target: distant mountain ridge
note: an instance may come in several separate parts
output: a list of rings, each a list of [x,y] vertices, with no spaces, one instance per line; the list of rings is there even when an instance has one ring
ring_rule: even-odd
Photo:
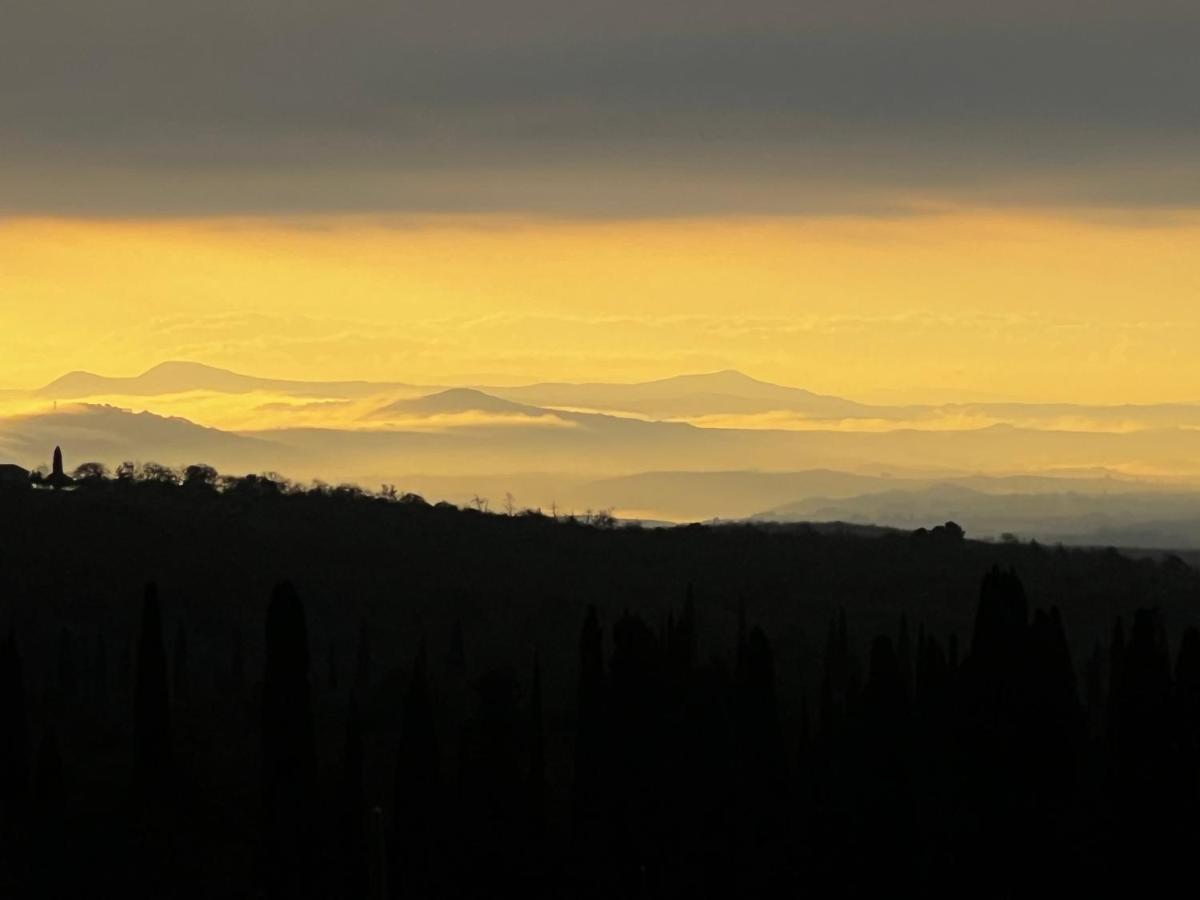
[[[762,519],[777,518],[763,509],[780,510],[780,521],[795,520],[801,514],[790,514],[782,498],[797,503],[817,496],[823,504],[869,495],[878,496],[888,492],[911,491],[954,492],[963,490],[991,495],[1078,493],[1142,494],[1175,492],[1175,487],[1115,476],[991,476],[987,475],[885,476],[824,469],[789,471],[657,471],[597,480],[581,485],[574,494],[589,505],[671,511],[677,516],[701,519],[716,517],[737,519],[755,516]]]
[[[1200,490],[1172,491],[1127,490],[1114,493],[1063,490],[1039,493],[986,493],[961,484],[939,483],[916,489],[889,490],[839,498],[811,497],[752,516],[752,520],[775,522],[851,522],[907,529],[930,527],[950,519],[964,527],[970,536],[994,538],[1006,533],[1046,541],[1061,541],[1141,547],[1194,547],[1200,545]]]
[[[378,419],[393,416],[426,416],[474,412],[531,416],[546,415],[546,410],[508,400],[471,388],[451,388],[428,395],[394,401],[372,412],[369,418]]]
[[[848,400],[761,381],[734,370],[678,376],[641,383],[537,383],[520,387],[479,385],[453,388],[397,382],[343,381],[309,381],[251,376],[195,362],[165,361],[136,376],[114,377],[79,371],[69,373],[32,392],[37,396],[55,399],[83,399],[107,395],[148,396],[203,391],[237,394],[263,390],[311,397],[356,399],[393,391],[444,393],[461,399],[468,395],[450,392],[473,391],[526,406],[580,408],[598,411],[618,411],[667,417],[774,410],[793,410],[821,417],[857,416],[874,409]]]
[[[1200,547],[1200,491],[1098,473],[1081,475],[1107,458],[1123,460],[1161,448],[1155,433],[1089,434],[993,429],[947,433],[908,431],[883,434],[730,430],[578,412],[554,412],[501,399],[472,389],[456,388],[394,403],[386,414],[402,418],[479,412],[485,415],[451,427],[344,430],[333,428],[284,428],[254,432],[231,432],[200,426],[186,419],[95,404],[62,404],[55,410],[0,419],[0,462],[14,461],[30,469],[45,464],[53,447],[62,444],[70,468],[84,462],[154,461],[175,467],[204,461],[231,475],[274,470],[295,478],[406,486],[418,475],[455,481],[459,503],[482,489],[495,499],[516,487],[521,505],[582,509],[614,508],[621,514],[650,519],[698,520],[747,517],[776,522],[842,522],[916,529],[953,518],[978,537],[1009,531],[1038,539],[1143,546]],[[953,471],[952,462],[977,455],[995,472],[1009,457],[1011,445],[1032,460],[1049,453],[1078,460],[1076,476],[965,474]],[[1200,432],[1174,432],[1179,454],[1200,457]],[[529,428],[495,420],[508,416],[560,420],[551,427]],[[884,469],[878,461],[887,454],[900,462]],[[698,467],[693,471],[667,468],[683,463]],[[540,480],[536,472],[560,472]],[[996,446],[1002,438],[1020,443]]]
[[[962,422],[964,428],[978,428],[972,422],[1019,428],[1033,426],[1052,428],[1091,426],[1091,430],[1125,431],[1129,428],[1200,428],[1200,403],[1123,404],[1106,406],[1068,403],[985,402],[907,405],[870,404],[760,380],[733,369],[675,376],[643,382],[542,382],[516,386],[477,384],[459,387],[359,380],[313,381],[257,377],[195,362],[167,360],[134,377],[110,377],[83,371],[71,372],[32,392],[8,391],[5,396],[22,395],[55,400],[85,400],[108,396],[148,397],[203,392],[235,394],[266,392],[318,399],[356,400],[401,393],[411,399],[419,395],[449,394],[444,402],[465,400],[468,395],[448,392],[473,391],[488,395],[492,400],[475,397],[479,409],[498,408],[496,400],[531,407],[614,414],[661,420],[697,420],[726,417],[790,414],[813,422],[873,420],[906,428],[918,423]]]
[[[199,363],[183,361],[168,361],[159,364],[136,376],[124,377],[103,376],[84,371],[70,372],[35,391],[36,395],[59,399],[84,399],[89,397],[109,395],[150,396],[161,394],[173,394],[204,390],[222,393],[247,393],[258,390],[300,394],[305,396],[347,398],[367,396],[386,390],[412,387],[401,383],[374,383],[366,381],[349,381],[315,382],[250,376]]]
[[[684,375],[640,383],[576,383],[554,382],[515,387],[485,388],[490,392],[506,398],[548,407],[571,407],[630,412],[663,418],[776,411],[795,411],[819,418],[859,417],[871,413],[874,408],[853,401],[762,381],[735,370],[723,370],[718,372]]]

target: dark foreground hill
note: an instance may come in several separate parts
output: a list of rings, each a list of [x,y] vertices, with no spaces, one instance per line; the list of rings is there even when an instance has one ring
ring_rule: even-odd
[[[1113,552],[971,542],[952,527],[871,537],[796,526],[726,526],[646,530],[529,515],[496,515],[344,490],[298,492],[262,479],[218,482],[202,470],[184,484],[159,470],[142,479],[94,480],[69,491],[31,490],[0,494],[0,621],[12,631],[0,654],[0,886],[15,896],[109,895],[159,897],[712,896],[859,895],[1006,896],[1120,883],[1132,890],[1163,873],[1196,833],[1200,763],[1200,577],[1178,559],[1132,560]]]

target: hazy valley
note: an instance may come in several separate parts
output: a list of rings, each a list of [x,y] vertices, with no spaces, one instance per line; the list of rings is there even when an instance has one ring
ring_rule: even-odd
[[[50,448],[61,443],[71,466],[94,460],[111,467],[128,460],[177,466],[202,461],[230,474],[275,471],[295,480],[355,483],[372,490],[384,484],[461,504],[484,497],[494,509],[507,504],[570,512],[610,508],[619,516],[665,522],[747,518],[872,523],[905,528],[929,527],[952,518],[978,537],[1008,534],[1048,541],[1188,548],[1200,546],[1200,404],[1099,406],[1005,403],[898,405],[867,404],[762,382],[732,370],[635,384],[425,385],[355,381],[311,382],[253,377],[192,363],[165,363],[133,378],[73,372],[39,389],[6,392],[0,399],[0,458],[31,468],[47,463]]]

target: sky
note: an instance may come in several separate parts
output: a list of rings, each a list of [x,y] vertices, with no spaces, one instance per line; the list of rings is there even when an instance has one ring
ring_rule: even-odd
[[[165,359],[190,359],[265,376],[439,382],[638,379],[725,368],[860,400],[993,397],[1098,402],[1200,401],[1200,53],[1200,9],[1194,2],[885,2],[476,0],[183,2],[46,0],[6,7],[0,61],[0,387],[33,387],[74,368],[131,375]]]

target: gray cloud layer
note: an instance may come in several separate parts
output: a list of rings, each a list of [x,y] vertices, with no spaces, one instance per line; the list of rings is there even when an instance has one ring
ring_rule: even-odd
[[[1191,2],[976,2],[957,0],[835,2],[622,0],[424,0],[420,2],[276,0],[109,0],[18,0],[7,3],[0,38],[0,209],[15,212],[152,213],[504,209],[596,214],[893,210],[918,197],[967,202],[1186,207],[1200,203],[1200,7]]]

